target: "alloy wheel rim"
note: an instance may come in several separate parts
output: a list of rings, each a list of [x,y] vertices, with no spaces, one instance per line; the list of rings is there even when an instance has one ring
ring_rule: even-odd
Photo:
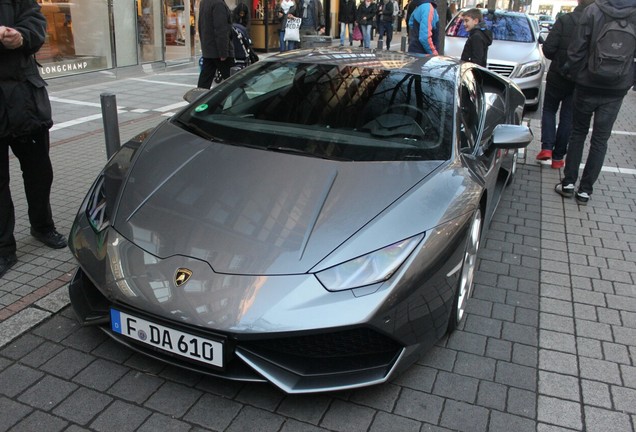
[[[464,315],[466,308],[468,299],[472,294],[474,275],[476,267],[478,250],[479,250],[481,225],[481,211],[478,210],[473,217],[470,228],[468,242],[464,256],[460,279],[457,308],[457,322],[461,321]]]

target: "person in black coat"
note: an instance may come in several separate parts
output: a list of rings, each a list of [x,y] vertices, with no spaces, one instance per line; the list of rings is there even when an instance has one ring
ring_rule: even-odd
[[[349,43],[351,47],[353,44],[353,26],[355,21],[356,15],[356,0],[340,0],[339,7],[338,20],[340,24],[340,46],[344,46],[345,37],[348,30]]]
[[[573,12],[561,15],[556,21],[543,44],[543,50],[545,57],[551,60],[550,67],[546,76],[546,86],[544,94],[542,117],[541,140],[542,144],[541,149],[536,158],[539,161],[552,159],[552,168],[559,169],[565,165],[564,159],[567,149],[567,144],[571,133],[573,121],[573,96],[575,84],[566,70],[568,66],[568,60],[567,51],[584,8],[593,0],[580,0],[578,5]],[[559,122],[557,128],[556,119],[557,112],[559,112]]]
[[[492,43],[493,37],[491,31],[487,29],[482,17],[482,13],[479,9],[473,8],[463,13],[462,18],[465,28],[469,33],[461,56],[461,60],[472,62],[487,68],[487,58],[488,48]]]
[[[232,40],[232,16],[229,8],[223,0],[201,0],[199,7],[199,16],[198,29],[201,42],[201,46],[203,62],[197,86],[201,88],[210,88],[218,68],[223,79],[230,77],[230,69],[234,63],[234,50]]]
[[[66,239],[55,230],[50,203],[50,193],[53,177],[53,170],[49,155],[49,129],[52,125],[50,102],[45,88],[46,83],[39,74],[34,55],[44,43],[46,32],[46,20],[35,0],[0,1],[0,278],[17,262],[16,243],[14,236],[15,214],[9,187],[9,147],[19,161],[23,176],[32,236],[46,245],[58,249],[66,247]]]

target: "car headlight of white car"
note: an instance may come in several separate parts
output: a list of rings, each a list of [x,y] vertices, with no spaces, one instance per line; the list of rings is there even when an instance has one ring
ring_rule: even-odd
[[[339,291],[361,287],[384,281],[390,278],[393,274],[414,250],[424,237],[423,233],[395,243],[370,253],[340,264],[317,273],[316,276],[328,291]]]
[[[542,71],[543,63],[540,61],[533,61],[521,65],[519,69],[517,76],[519,78],[523,78],[535,75]]]

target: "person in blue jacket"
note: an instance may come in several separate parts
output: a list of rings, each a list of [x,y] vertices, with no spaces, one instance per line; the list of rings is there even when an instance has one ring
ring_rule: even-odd
[[[439,24],[439,16],[436,9],[436,3],[431,0],[413,0],[409,5],[407,12],[407,19],[409,34],[408,52],[417,55],[438,55],[437,44],[438,46]]]

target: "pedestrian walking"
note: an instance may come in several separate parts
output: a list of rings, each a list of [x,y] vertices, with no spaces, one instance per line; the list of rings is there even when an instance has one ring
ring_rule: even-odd
[[[373,25],[373,21],[376,15],[376,4],[371,0],[363,0],[358,7],[356,18],[356,20],[362,32],[363,36],[363,44],[364,48],[370,48],[371,36],[371,32]]]
[[[18,2],[0,1],[0,278],[17,262],[16,243],[14,236],[15,214],[10,191],[9,164],[9,147],[19,161],[23,176],[28,208],[31,235],[47,246],[57,249],[67,247],[66,239],[55,228],[50,203],[50,194],[53,178],[53,170],[49,155],[49,129],[52,125],[51,107],[44,81],[39,74],[34,55],[44,43],[46,35],[46,20],[35,0],[25,0]]]
[[[634,84],[634,58],[636,58],[636,5],[633,0],[597,0],[583,11],[576,33],[568,49],[571,73],[575,80],[573,126],[568,145],[564,176],[561,182],[555,186],[555,191],[564,197],[575,197],[579,204],[586,206],[593,192],[593,187],[599,175],[603,165],[610,135],[625,95]],[[579,173],[584,144],[593,115],[594,119],[589,152],[577,191],[574,192]]]
[[[436,9],[436,3],[432,0],[412,0],[409,4],[407,14],[407,18],[409,34],[408,47],[408,52],[412,54],[420,56],[428,54],[431,55],[438,55],[437,47],[438,43],[439,25],[439,16]]]
[[[539,161],[552,160],[551,164],[552,168],[557,169],[563,168],[565,164],[564,158],[567,151],[567,145],[572,129],[573,97],[575,84],[566,69],[568,62],[567,51],[584,9],[595,0],[578,0],[578,4],[574,11],[560,16],[550,31],[543,45],[543,53],[551,62],[546,78],[541,125],[541,150],[535,158]],[[559,120],[557,128],[556,117],[559,111]]]
[[[378,42],[378,49],[383,49],[383,38],[386,42],[386,49],[389,50],[392,39],[393,31],[393,12],[394,12],[392,0],[379,0],[382,5],[381,9],[379,9],[378,30],[379,39]]]
[[[296,48],[296,42],[291,40],[285,41],[285,32],[288,16],[293,16],[295,9],[296,5],[294,0],[282,0],[278,2],[276,9],[276,15],[278,20],[280,24],[279,35],[280,49],[279,47],[280,52],[291,50]]]
[[[356,12],[356,5],[355,0],[340,0],[339,7],[338,19],[340,26],[340,47],[344,46],[345,39],[348,31],[349,45],[352,46],[353,44],[353,28],[355,20]]]
[[[197,86],[201,88],[210,88],[218,69],[222,78],[225,79],[230,76],[230,70],[234,63],[234,52],[232,40],[232,14],[229,8],[223,0],[201,0],[199,7],[199,18],[198,27],[201,43],[201,48],[203,60],[202,68],[199,77]]]
[[[462,18],[465,29],[470,33],[465,43],[463,51],[461,56],[461,60],[472,62],[487,68],[487,58],[488,48],[492,43],[493,37],[491,31],[487,29],[486,25],[483,21],[482,13],[480,9],[472,8],[463,13]]]

